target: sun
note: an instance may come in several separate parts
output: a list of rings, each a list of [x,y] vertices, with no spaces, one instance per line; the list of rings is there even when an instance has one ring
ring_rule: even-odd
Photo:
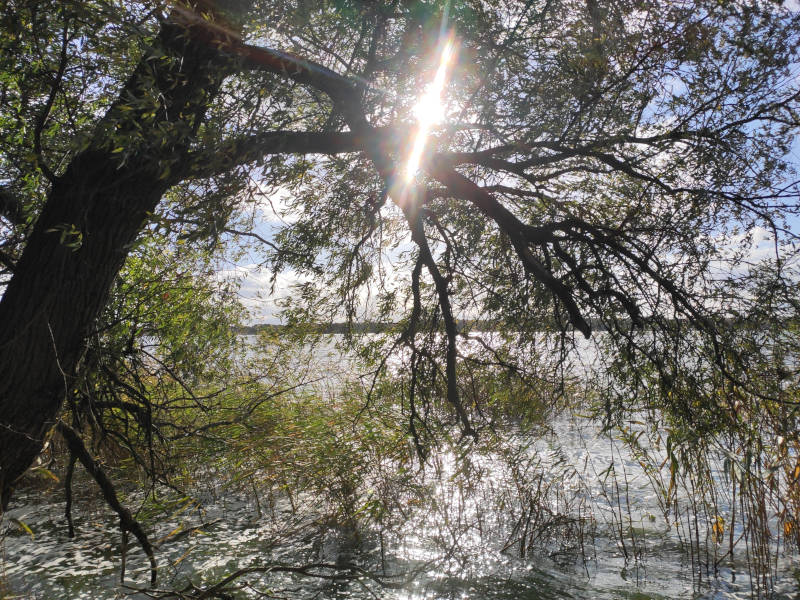
[[[425,92],[420,98],[414,107],[413,111],[418,123],[418,129],[410,155],[406,166],[404,175],[407,182],[411,180],[418,170],[423,153],[431,127],[441,122],[445,115],[445,107],[442,101],[442,94],[447,81],[447,71],[454,54],[454,46],[452,38],[449,38],[443,43],[438,67],[434,79],[427,87]]]

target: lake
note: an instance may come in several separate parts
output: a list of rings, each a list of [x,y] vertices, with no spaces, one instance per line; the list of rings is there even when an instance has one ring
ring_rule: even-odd
[[[157,490],[167,509],[151,520],[143,519],[152,540],[158,543],[159,589],[168,590],[217,580],[239,568],[258,565],[322,563],[332,566],[314,570],[313,574],[331,576],[337,567],[357,565],[393,586],[387,589],[367,578],[340,581],[279,573],[249,578],[237,597],[449,599],[474,598],[598,598],[750,598],[760,590],[749,578],[747,557],[743,551],[713,567],[716,544],[703,543],[707,556],[698,556],[686,546],[692,526],[676,521],[677,510],[666,520],[657,494],[637,458],[616,438],[601,433],[598,427],[568,412],[560,415],[552,427],[527,440],[511,428],[505,434],[514,441],[514,462],[499,453],[477,453],[465,462],[457,457],[457,449],[434,456],[425,472],[417,475],[432,501],[422,505],[411,499],[391,527],[355,531],[322,520],[321,500],[308,493],[295,497],[230,484],[223,473],[211,473],[189,499],[171,495],[168,490]],[[3,520],[0,562],[0,597],[31,598],[152,598],[134,590],[148,581],[148,566],[141,549],[132,542],[128,550],[125,587],[120,587],[120,536],[116,517],[104,506],[85,477],[77,482],[78,492],[73,513],[77,535],[68,539],[62,491],[46,487],[19,490]],[[796,598],[800,590],[800,563],[782,547],[774,547],[773,598]],[[334,385],[346,361],[331,342],[315,350],[320,366],[335,380],[317,382],[322,387]],[[130,507],[140,506],[145,493],[131,489],[124,501]],[[471,473],[468,486],[454,475],[467,464]],[[587,349],[577,362],[590,369],[594,361]],[[704,523],[698,528],[709,536],[714,523]],[[688,491],[682,491],[680,501],[688,501]]]

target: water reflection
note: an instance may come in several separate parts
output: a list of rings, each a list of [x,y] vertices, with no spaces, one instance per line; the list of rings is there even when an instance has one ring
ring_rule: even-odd
[[[191,582],[213,582],[239,568],[253,565],[323,563],[345,568],[353,564],[403,588],[386,590],[368,579],[342,581],[312,579],[280,573],[249,577],[237,593],[242,597],[258,597],[259,590],[290,597],[431,599],[506,598],[744,598],[752,594],[743,552],[732,565],[725,564],[716,578],[694,576],[695,566],[674,523],[664,520],[662,506],[638,459],[618,440],[601,433],[596,426],[567,414],[555,421],[548,433],[507,429],[499,439],[469,454],[461,453],[457,444],[432,457],[427,471],[414,474],[421,494],[398,494],[396,511],[384,521],[374,516],[366,529],[331,519],[321,496],[305,492],[291,497],[271,488],[254,493],[245,486],[231,484],[225,473],[210,473],[190,500],[174,499],[174,508],[151,519],[152,539],[162,540],[158,548],[160,589],[179,589]],[[119,588],[119,536],[116,518],[88,491],[75,510],[78,538],[67,540],[61,493],[31,490],[17,494],[4,522],[0,591],[32,598],[116,598],[130,591]],[[776,550],[777,598],[794,598],[799,588],[791,570],[797,565]],[[345,372],[343,358],[332,343],[315,350],[319,368],[334,374]],[[147,564],[139,548],[129,550],[126,584],[141,585],[147,580]],[[382,483],[378,478],[354,493],[362,507]],[[142,502],[142,493],[131,489],[125,502],[134,507]],[[336,387],[329,379],[315,383],[322,392]],[[34,533],[33,538],[11,521],[24,521]],[[594,365],[588,354],[579,364]]]

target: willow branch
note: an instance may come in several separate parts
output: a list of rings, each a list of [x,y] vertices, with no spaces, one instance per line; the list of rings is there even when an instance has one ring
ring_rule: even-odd
[[[273,131],[229,139],[209,149],[189,153],[186,160],[187,168],[181,176],[186,178],[197,179],[212,177],[226,172],[235,167],[258,161],[267,155],[284,154],[314,154],[331,155],[361,151],[367,142],[361,137],[349,132],[319,132]]]
[[[433,257],[425,234],[420,211],[410,202],[403,206],[404,213],[411,231],[412,239],[418,247],[420,260],[424,263],[434,282],[443,316],[447,338],[446,367],[447,393],[447,399],[454,407],[462,424],[464,434],[475,437],[476,433],[472,427],[460,399],[457,386],[456,370],[457,350],[456,342],[457,330],[456,323],[453,315],[446,281],[439,270]]]
[[[134,518],[128,509],[121,504],[112,483],[100,466],[100,463],[93,458],[86,448],[82,440],[75,430],[62,422],[56,427],[68,446],[71,454],[75,455],[99,486],[106,502],[117,514],[120,519],[120,527],[123,532],[131,532],[138,540],[149,560],[151,573],[151,585],[155,586],[157,579],[157,566],[152,547],[140,524]]]
[[[546,286],[561,302],[566,309],[572,324],[588,338],[591,334],[591,328],[583,316],[568,287],[556,278],[534,257],[529,248],[529,244],[546,242],[552,239],[545,230],[523,224],[506,208],[493,197],[467,178],[445,165],[441,164],[428,163],[426,167],[430,175],[446,186],[454,196],[471,202],[496,223],[502,232],[508,236],[526,271]]]

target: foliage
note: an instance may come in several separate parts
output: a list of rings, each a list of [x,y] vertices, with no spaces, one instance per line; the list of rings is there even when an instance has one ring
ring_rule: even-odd
[[[237,397],[246,405],[248,378],[241,356],[244,351],[234,328],[243,315],[234,283],[217,277],[213,270],[213,256],[206,252],[189,248],[184,244],[171,250],[168,238],[151,232],[132,252],[113,289],[106,309],[97,322],[86,351],[80,379],[75,382],[67,421],[91,426],[105,442],[122,447],[156,480],[167,477],[160,464],[176,439],[189,435],[211,422],[227,420],[222,407]]]
[[[722,510],[721,488],[750,503],[739,515],[759,573],[766,567],[770,524],[761,507],[772,501],[786,539],[798,534],[797,452],[797,165],[790,157],[798,130],[800,15],[782,2],[548,0],[539,2],[242,2],[157,3],[12,1],[0,9],[0,270],[4,292],[0,305],[0,415],[0,490],[5,503],[15,479],[39,451],[57,420],[96,431],[98,446],[124,448],[152,479],[172,486],[188,475],[186,460],[201,447],[209,459],[226,444],[244,451],[237,470],[329,497],[336,520],[348,523],[389,510],[362,497],[377,464],[388,460],[401,473],[442,443],[492,438],[496,423],[544,423],[578,395],[570,354],[592,335],[608,366],[587,396],[604,427],[620,431],[663,494],[665,515],[677,510],[679,483],[705,513],[709,540],[736,517]],[[250,356],[234,333],[243,316],[232,287],[212,274],[218,259],[247,241],[263,267],[300,280],[285,300],[283,318],[301,333],[308,323],[373,320],[388,327],[385,337],[359,339],[356,327],[344,338],[373,368],[361,412],[351,399],[325,407],[302,390],[285,403],[273,400],[306,383],[277,339]],[[416,172],[406,172],[421,124],[413,109],[449,41],[455,49],[443,91],[443,121],[432,125]],[[14,355],[36,358],[41,384],[10,363]],[[257,227],[270,213],[281,222]]]
[[[454,379],[457,350],[456,316],[480,319],[508,332],[510,345],[533,343],[533,331],[570,325],[587,334],[591,324],[623,332],[630,322],[674,335],[665,319],[687,323],[710,339],[720,338],[717,323],[742,307],[717,303],[752,238],[765,227],[784,261],[790,259],[788,219],[794,211],[793,165],[786,159],[796,125],[793,75],[798,15],[772,2],[743,7],[727,3],[503,3],[491,9],[478,3],[324,4],[314,7],[287,2],[250,7],[243,38],[254,43],[228,52],[250,57],[230,72],[198,130],[186,161],[161,160],[161,177],[177,186],[156,219],[190,239],[219,241],[233,216],[250,210],[264,189],[289,194],[283,213],[292,219],[264,249],[267,264],[309,278],[292,307],[319,316],[405,321],[404,343],[425,363],[444,358],[447,380]],[[30,138],[4,137],[4,179],[21,206],[19,215],[35,215],[35,194],[25,194],[21,182],[37,180],[40,203],[48,187],[41,174],[58,173],[80,150],[92,118],[108,105],[134,63],[148,52],[159,22],[166,18],[162,6],[113,8],[102,3],[60,8],[24,3],[6,10],[7,31],[30,31],[24,38],[6,37],[6,129]],[[446,120],[430,137],[420,174],[406,184],[399,175],[410,139],[397,128],[412,121],[415,92],[430,75],[443,32],[453,30],[459,48],[445,93]],[[121,167],[134,159],[141,127],[176,127],[168,121],[158,124],[145,103],[159,101],[152,96],[114,99],[116,120],[128,114],[139,122],[104,141]],[[447,344],[433,352],[414,348],[415,332],[440,328],[447,332]],[[290,49],[307,62],[295,72],[270,64],[270,46]],[[467,431],[470,410],[451,383],[446,394]],[[9,262],[25,243],[19,224],[6,242]],[[331,133],[299,140],[292,135],[301,130]],[[281,159],[280,153],[329,154]],[[246,171],[261,181],[254,187],[247,183]],[[90,135],[107,135],[105,122]],[[714,360],[722,367],[719,339]],[[101,70],[101,58],[115,58]],[[44,23],[44,12],[59,16]],[[351,141],[347,129],[363,138]],[[729,298],[742,295],[729,286]]]

